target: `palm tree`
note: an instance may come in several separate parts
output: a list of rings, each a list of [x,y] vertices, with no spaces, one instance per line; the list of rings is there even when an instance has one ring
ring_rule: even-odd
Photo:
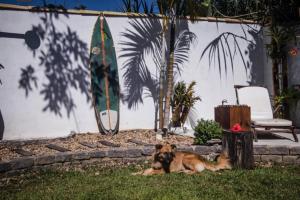
[[[141,103],[143,103],[143,94],[147,97],[152,97],[155,109],[155,124],[154,128],[157,129],[157,123],[159,103],[158,104],[159,80],[157,76],[149,71],[147,64],[145,61],[145,56],[151,54],[157,69],[157,71],[161,71],[161,60],[162,54],[165,58],[167,52],[169,51],[166,45],[162,45],[161,40],[162,33],[161,35],[162,26],[158,18],[142,18],[140,19],[134,19],[129,22],[131,28],[122,33],[122,38],[125,38],[119,43],[122,47],[120,57],[127,58],[122,68],[126,71],[123,76],[125,83],[125,90],[123,95],[123,99],[128,105],[129,109],[136,108]],[[176,38],[174,54],[174,64],[176,72],[180,73],[181,68],[184,62],[188,61],[188,53],[191,43],[195,41],[196,37],[193,33],[188,30],[188,25],[185,20],[179,23],[180,28],[175,37]],[[163,54],[160,53],[162,48],[165,53]],[[168,37],[167,33],[164,37]]]
[[[161,61],[160,68],[159,87],[159,128],[161,129],[163,128],[163,124],[164,114],[163,109],[164,91],[164,81],[166,61],[165,56],[162,55],[165,55],[165,47],[166,39],[165,35],[167,30],[167,19],[164,15],[162,22],[162,26],[161,41]]]
[[[154,4],[153,2],[150,4],[147,3],[147,0],[122,0],[123,7],[121,9],[122,12],[126,12],[130,13],[130,12],[134,13],[138,13],[142,12],[146,14],[153,14],[154,10]]]
[[[167,87],[165,101],[165,107],[163,119],[163,129],[165,133],[168,129],[170,116],[170,102],[172,94],[174,81],[174,55],[175,43],[176,25],[176,21],[181,19],[179,18],[184,17],[190,16],[188,17],[193,22],[197,16],[206,16],[208,12],[209,4],[210,0],[203,0],[205,1],[199,0],[156,0],[159,8],[160,14],[167,17],[169,21],[170,25],[170,34],[169,53],[169,57],[167,69]]]
[[[188,31],[186,31],[180,34],[176,33],[176,26],[183,23],[178,18],[189,16],[189,19],[193,21],[195,20],[197,16],[207,16],[210,0],[157,0],[157,4],[160,13],[163,17],[163,25],[161,35],[161,42],[160,46],[161,54],[159,68],[160,68],[159,93],[160,94],[159,101],[159,110],[160,128],[166,129],[169,125],[170,111],[170,101],[173,89],[174,75],[174,66],[178,70],[180,64],[187,60],[187,55],[184,54],[189,50],[190,43],[194,40],[195,36]],[[127,0],[123,0],[124,7],[123,11],[128,12],[139,12],[141,11],[148,14],[148,10],[154,11],[152,9],[147,9],[147,5],[145,4],[145,0],[132,0],[134,1]],[[165,51],[164,42],[165,44],[165,39],[168,27],[170,30],[170,42],[168,46],[168,51]],[[168,56],[168,63],[167,70],[165,70],[165,52],[169,52]],[[165,76],[167,80],[167,89],[163,88],[164,83]],[[163,101],[165,97],[165,106],[163,106]],[[176,36],[182,37],[181,38],[176,40]],[[154,56],[158,52],[154,51]],[[177,42],[183,40],[185,42]],[[153,3],[150,7],[153,8]],[[141,28],[136,30],[142,30]],[[155,61],[159,61],[156,58]],[[163,92],[166,91],[166,94]],[[163,111],[163,107],[165,110]]]

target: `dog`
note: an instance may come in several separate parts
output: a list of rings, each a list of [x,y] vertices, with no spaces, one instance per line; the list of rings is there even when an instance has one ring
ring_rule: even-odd
[[[167,143],[163,144],[157,144],[155,147],[155,151],[153,161],[151,168],[132,174],[135,175],[146,175],[144,176],[150,175],[171,173],[176,172],[180,173],[181,172],[188,174],[193,174],[199,172],[201,172],[206,169],[211,171],[215,171],[227,169],[231,169],[232,168],[230,160],[225,152],[226,151],[222,152],[218,158],[216,163],[211,162],[207,160],[203,157],[197,154],[189,152],[180,151],[176,151],[176,146],[172,144]]]

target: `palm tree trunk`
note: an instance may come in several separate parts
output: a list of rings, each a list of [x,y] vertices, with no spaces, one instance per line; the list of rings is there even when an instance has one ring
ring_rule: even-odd
[[[157,101],[154,101],[155,113],[154,129],[155,132],[157,132],[157,125],[158,119],[157,121],[158,115],[158,105]]]
[[[164,118],[163,108],[164,90],[164,85],[165,67],[165,46],[165,33],[167,29],[167,19],[164,15],[162,23],[162,34],[161,55],[161,65],[159,83],[159,128],[161,129],[163,128]]]
[[[173,65],[174,61],[174,57],[175,39],[175,19],[172,19],[171,23],[170,34],[170,49],[169,56],[170,54],[167,70],[167,87],[166,100],[164,114],[164,124],[163,128],[166,129],[168,128],[170,116],[170,102],[173,90],[173,79],[174,67]]]

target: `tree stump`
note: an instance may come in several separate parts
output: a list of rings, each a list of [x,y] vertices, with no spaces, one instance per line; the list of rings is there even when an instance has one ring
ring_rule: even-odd
[[[224,130],[223,133],[222,148],[226,150],[227,151],[230,158],[232,164],[234,168],[251,169],[255,168],[254,167],[253,145],[253,135],[251,131],[233,132],[229,130]]]

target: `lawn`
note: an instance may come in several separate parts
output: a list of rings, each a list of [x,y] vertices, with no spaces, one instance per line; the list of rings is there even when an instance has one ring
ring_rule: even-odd
[[[283,167],[278,166],[270,168],[258,168],[254,170],[235,170],[216,173],[206,171],[200,175],[173,174],[150,176],[152,177],[134,176],[129,175],[136,170],[134,167],[111,169],[108,168],[104,169],[90,168],[83,172],[73,171],[66,172],[50,171],[35,173],[28,173],[24,175],[0,188],[0,199],[11,199],[15,200],[20,199],[103,199],[107,200],[112,199],[124,200],[127,199],[161,199],[168,200],[185,199],[189,200],[196,199],[265,199],[300,199],[300,167]]]

